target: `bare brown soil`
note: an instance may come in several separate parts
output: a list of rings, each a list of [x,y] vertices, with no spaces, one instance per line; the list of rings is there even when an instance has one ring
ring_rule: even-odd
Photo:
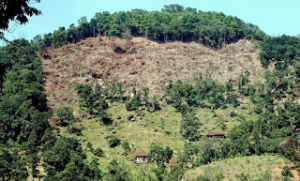
[[[75,44],[69,44],[57,49],[50,49],[47,53],[48,57],[43,62],[46,92],[49,100],[49,106],[54,109],[61,106],[74,103],[77,99],[75,88],[78,83],[86,83],[90,85],[94,85],[98,83],[103,86],[105,81],[115,80],[123,83],[125,87],[135,86],[138,88],[148,87],[151,94],[161,94],[166,83],[170,80],[192,80],[194,76],[201,72],[203,76],[209,76],[223,83],[231,79],[235,81],[241,73],[247,70],[251,73],[250,79],[255,80],[259,78],[259,73],[262,69],[259,59],[258,52],[254,44],[246,40],[241,40],[234,44],[228,45],[220,50],[213,50],[202,45],[193,42],[189,43],[173,42],[161,44],[142,38],[135,38],[128,40],[113,38],[97,37],[99,38],[90,38]]]

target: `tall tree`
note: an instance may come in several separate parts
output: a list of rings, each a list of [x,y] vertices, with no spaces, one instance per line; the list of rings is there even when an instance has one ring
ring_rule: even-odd
[[[10,21],[14,21],[17,23],[24,24],[28,22],[28,16],[39,15],[41,14],[41,11],[29,5],[34,1],[39,3],[41,1],[39,0],[2,0],[0,4],[0,17],[1,21],[0,22],[0,39],[4,40],[4,41],[8,42],[8,41],[4,36],[4,32],[2,31],[6,31],[9,30],[9,25]]]

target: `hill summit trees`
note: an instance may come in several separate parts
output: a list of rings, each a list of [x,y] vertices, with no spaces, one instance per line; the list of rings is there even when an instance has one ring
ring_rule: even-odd
[[[68,43],[73,43],[89,37],[101,36],[118,37],[124,38],[133,36],[138,37],[144,37],[159,42],[177,41],[188,42],[194,41],[216,49],[220,48],[226,44],[236,42],[241,39],[262,40],[266,35],[256,26],[244,22],[236,17],[231,16],[227,16],[222,13],[197,11],[197,9],[188,7],[186,8],[177,4],[173,4],[169,5],[165,5],[161,11],[147,11],[140,9],[134,9],[130,11],[122,11],[111,13],[106,11],[97,13],[95,15],[89,22],[86,17],[79,18],[79,24],[77,27],[72,24],[68,28],[62,27],[52,33],[45,34],[39,43],[39,46],[44,48],[51,47],[56,48]]]

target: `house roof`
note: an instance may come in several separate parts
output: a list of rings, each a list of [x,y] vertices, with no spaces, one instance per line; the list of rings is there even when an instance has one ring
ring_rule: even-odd
[[[142,152],[137,152],[136,155],[138,157],[147,157],[148,155],[148,153]]]
[[[210,132],[206,135],[209,136],[225,136],[225,132]]]

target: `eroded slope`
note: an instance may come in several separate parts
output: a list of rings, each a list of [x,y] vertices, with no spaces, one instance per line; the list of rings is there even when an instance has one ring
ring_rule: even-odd
[[[72,103],[77,99],[75,88],[78,83],[86,83],[92,85],[96,83],[103,85],[105,81],[115,80],[123,83],[125,87],[130,87],[134,85],[139,88],[148,87],[151,94],[161,94],[166,83],[170,80],[178,80],[176,79],[190,80],[199,72],[206,76],[210,76],[220,82],[225,82],[231,79],[236,81],[241,72],[248,70],[250,73],[250,79],[255,80],[259,78],[259,73],[262,70],[259,59],[258,52],[254,44],[246,40],[241,40],[234,44],[228,45],[224,48],[216,51],[194,42],[190,43],[174,42],[161,44],[142,38],[134,38],[131,40],[112,39],[100,37],[87,39],[76,44],[69,44],[57,49],[48,50],[48,59],[43,59],[45,82],[45,86],[49,101],[49,106],[53,108]]]

